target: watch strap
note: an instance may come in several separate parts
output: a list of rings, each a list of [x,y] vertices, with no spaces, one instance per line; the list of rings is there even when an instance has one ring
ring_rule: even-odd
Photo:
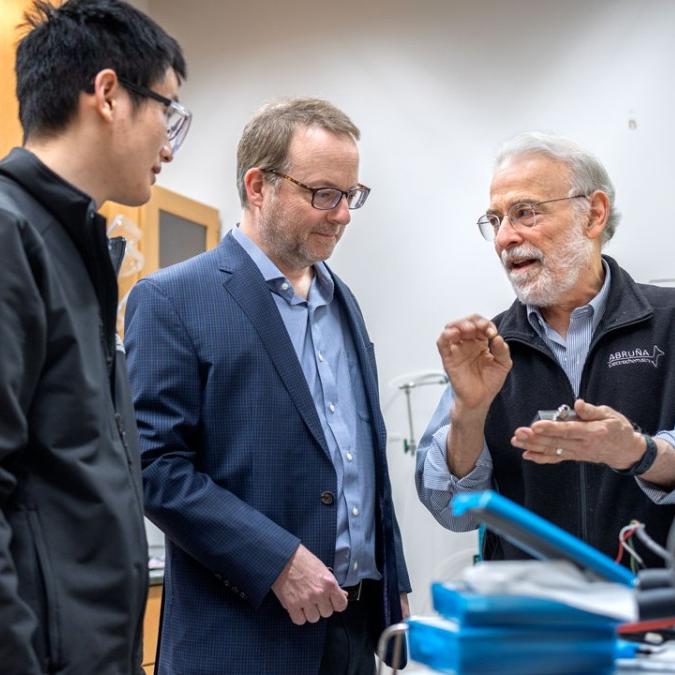
[[[657,446],[654,438],[646,434],[641,434],[645,441],[646,445],[646,449],[643,455],[636,462],[626,469],[611,469],[616,473],[621,475],[636,476],[640,476],[651,468],[657,456]]]

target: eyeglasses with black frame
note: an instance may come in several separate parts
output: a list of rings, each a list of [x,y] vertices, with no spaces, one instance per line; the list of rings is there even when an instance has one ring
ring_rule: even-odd
[[[161,95],[148,88],[141,85],[135,84],[124,78],[118,77],[119,83],[128,90],[133,92],[141,96],[152,99],[161,103],[165,106],[166,111],[167,129],[167,133],[172,155],[175,155],[182,144],[188,132],[192,118],[192,113],[179,103]]]
[[[370,192],[370,188],[362,184],[358,184],[354,187],[346,191],[333,187],[318,187],[314,188],[307,185],[290,176],[272,169],[263,169],[263,172],[272,174],[288,181],[312,193],[311,200],[311,206],[319,210],[331,210],[337,207],[343,197],[346,197],[348,208],[351,210],[359,209],[364,205]]]
[[[588,199],[588,195],[581,194],[535,202],[518,202],[513,204],[507,211],[506,216],[501,216],[495,213],[491,212],[484,214],[478,219],[477,224],[484,239],[488,241],[494,241],[505,217],[509,222],[514,229],[523,228],[528,229],[536,226],[538,221],[538,216],[544,215],[536,209],[540,206],[551,203],[574,199],[583,198]]]

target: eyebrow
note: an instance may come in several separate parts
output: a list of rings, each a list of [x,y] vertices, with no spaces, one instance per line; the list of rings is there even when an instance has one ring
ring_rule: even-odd
[[[509,204],[506,210],[508,210],[516,205],[523,204],[538,204],[541,200],[536,199],[529,197],[523,197],[515,200]],[[497,209],[492,209],[488,208],[486,211],[487,215],[498,215],[502,212]]]
[[[327,188],[332,189],[343,190],[340,186],[330,181],[325,181],[320,183],[317,181],[307,181],[307,185],[311,185],[313,189],[323,189]],[[344,189],[345,193],[351,190],[357,189],[363,186],[359,181],[351,186]]]

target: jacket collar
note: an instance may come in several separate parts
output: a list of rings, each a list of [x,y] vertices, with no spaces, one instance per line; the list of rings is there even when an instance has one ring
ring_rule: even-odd
[[[0,172],[8,176],[17,182],[36,199],[66,227],[72,237],[71,226],[75,223],[80,224],[89,220],[94,220],[93,216],[96,212],[95,205],[91,197],[66,181],[40,161],[36,155],[23,148],[14,148],[6,158],[0,162]]]
[[[631,276],[617,264],[613,258],[603,255],[603,259],[609,266],[611,273],[611,280],[605,312],[596,331],[596,336],[619,327],[647,319],[653,314],[653,308]],[[517,299],[511,307],[495,319],[499,324],[499,331],[504,339],[517,339],[528,342],[540,340],[528,319],[526,306]]]
[[[98,297],[102,319],[109,343],[114,345],[114,338],[117,303],[117,285],[106,234],[106,221],[97,211],[92,198],[62,178],[50,169],[34,154],[23,148],[14,148],[0,164],[0,175],[5,175],[16,183],[42,205],[45,210],[59,222],[79,252]]]

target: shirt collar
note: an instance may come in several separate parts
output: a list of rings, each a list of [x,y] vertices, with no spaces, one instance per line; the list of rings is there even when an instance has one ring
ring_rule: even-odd
[[[592,319],[592,332],[594,333],[602,318],[606,309],[611,280],[611,271],[606,261],[602,259],[605,276],[603,284],[599,292],[585,305],[574,309],[571,316],[579,316],[590,312]],[[538,307],[527,304],[526,308],[528,320],[530,324],[541,337],[545,329],[545,320]]]
[[[292,284],[279,269],[276,265],[256,243],[242,231],[238,224],[232,231],[233,237],[242,247],[258,268],[271,291],[281,296],[290,303],[295,297]],[[309,300],[315,304],[327,304],[332,301],[334,293],[334,282],[326,266],[322,261],[313,265],[315,275],[310,289]]]

